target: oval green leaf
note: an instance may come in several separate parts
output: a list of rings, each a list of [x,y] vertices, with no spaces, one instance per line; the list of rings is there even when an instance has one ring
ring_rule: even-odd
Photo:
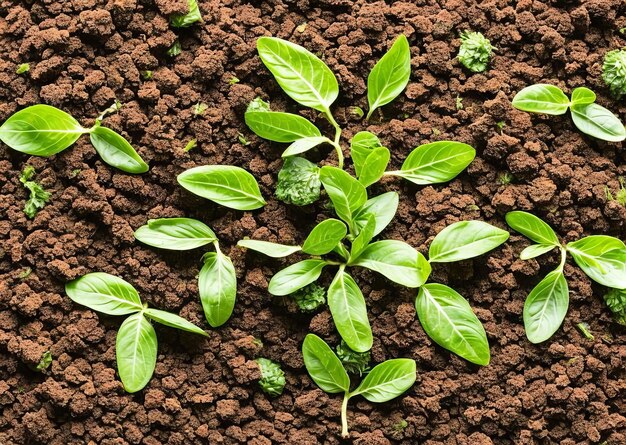
[[[570,243],[567,246],[567,250],[572,256],[579,267],[593,280],[602,285],[613,288],[620,289],[626,289],[626,247],[622,241],[614,237],[602,235],[592,235]]]
[[[83,134],[90,130],[85,129],[71,116],[67,113],[49,105],[39,104],[20,110],[7,119],[0,128],[0,140],[12,149],[31,155],[47,157],[57,153],[69,147]]]
[[[367,193],[364,186],[346,172],[338,168],[329,166],[323,166],[320,170],[320,179],[324,187],[334,206],[336,214],[344,221],[351,225],[353,219],[353,215],[367,200]]]
[[[198,22],[202,23],[203,21],[197,2],[197,0],[188,0],[188,12],[185,14],[174,14],[170,16],[170,24],[175,28],[184,28],[189,27]]]
[[[131,284],[120,278],[110,274],[101,272],[96,272],[87,274],[75,280],[66,283],[65,290],[70,299],[77,303],[99,312],[111,315],[124,315],[143,310],[143,306],[138,293]]]
[[[197,220],[189,218],[162,218],[148,220],[147,224],[138,228],[134,233],[135,238],[143,243],[154,247],[172,250],[188,250],[197,248],[211,243],[217,240],[215,233],[205,224]]]
[[[343,239],[347,233],[346,225],[341,221],[332,218],[323,221],[314,227],[304,242],[302,247],[302,251],[311,255],[323,255],[332,251]]]
[[[294,264],[280,271],[273,276],[269,283],[268,290],[272,295],[279,296],[288,295],[312,283],[318,279],[326,263],[324,260],[313,259],[309,259]]]
[[[341,268],[334,278],[328,290],[327,299],[328,304],[334,322],[338,332],[349,347],[356,352],[365,352],[371,349],[373,342],[372,332],[368,318],[365,300],[358,286],[352,277]]]
[[[319,136],[321,137],[309,137],[297,140],[290,145],[281,155],[283,158],[303,153],[315,147],[324,143],[332,143],[327,137]]]
[[[193,193],[227,207],[239,210],[252,210],[260,208],[266,204],[262,196],[257,182],[251,174],[240,167],[220,165],[208,165],[189,169],[178,175],[178,181],[181,186]]]
[[[148,171],[149,167],[137,153],[127,140],[114,131],[106,127],[96,126],[90,131],[90,140],[99,155],[105,163],[128,173],[144,173]]]
[[[271,37],[262,37],[257,40],[257,50],[262,61],[274,76],[281,88],[295,101],[303,105],[323,112],[327,111],[338,95],[338,84],[334,75],[325,63],[316,56],[301,46],[282,39]]]
[[[312,137],[322,137],[319,129],[308,120],[298,115],[289,113],[266,111],[247,111],[244,116],[246,124],[254,133],[263,138],[272,141],[285,143],[289,142],[293,142],[303,138]]]
[[[350,380],[340,360],[324,340],[313,334],[307,334],[303,343],[302,350],[305,366],[313,381],[324,391],[328,393],[334,393],[349,392]]]
[[[474,159],[476,152],[474,148],[466,144],[452,141],[440,141],[422,145],[414,149],[405,160],[400,171],[387,172],[391,175],[399,176],[412,182],[419,185],[435,184],[450,181],[463,171]]]
[[[377,136],[370,132],[366,131],[361,131],[354,135],[351,141],[351,156],[357,177],[359,177],[364,166],[367,158],[372,151],[377,148],[382,146]]]
[[[359,182],[366,187],[379,181],[385,172],[390,159],[390,153],[388,149],[384,147],[378,147],[371,152],[367,157],[365,162],[361,170],[361,174],[358,178]]]
[[[367,83],[369,111],[366,118],[368,120],[376,109],[393,101],[404,89],[409,81],[411,69],[410,62],[411,55],[408,41],[405,35],[400,35],[389,50],[376,64],[368,77]]]
[[[200,328],[187,320],[177,315],[161,310],[150,308],[146,308],[143,313],[146,317],[166,326],[209,337],[208,334]]]
[[[530,213],[522,211],[514,211],[506,214],[505,218],[508,225],[515,230],[535,242],[541,244],[549,244],[555,246],[559,246],[560,244],[557,236],[553,229],[545,222],[536,216]]]
[[[204,264],[200,271],[198,283],[200,300],[202,304],[205,316],[209,324],[213,327],[218,327],[224,324],[230,317],[233,311],[236,299],[237,285],[235,269],[230,258],[218,251],[207,253],[203,258]]]
[[[376,236],[384,230],[395,216],[399,203],[399,196],[397,192],[388,192],[369,199],[366,202],[354,215],[354,222],[358,233],[367,223],[369,215],[373,215],[375,219],[375,226],[372,238]]]
[[[571,105],[582,105],[594,103],[596,99],[596,95],[593,91],[588,88],[584,87],[578,87],[573,90],[571,98]]]
[[[358,258],[352,265],[364,267],[376,271],[392,281],[407,287],[414,288],[421,286],[426,282],[431,270],[431,266],[421,253],[409,245],[404,242],[395,240],[383,240],[371,244],[362,252]]]
[[[125,390],[131,394],[144,388],[150,380],[155,368],[157,353],[157,342],[156,333],[152,325],[140,312],[127,318],[121,325],[116,338],[116,358],[119,375]]]
[[[540,343],[549,339],[560,327],[567,313],[569,302],[569,298],[568,285],[561,269],[557,269],[549,273],[530,293],[525,302],[523,316],[526,334],[530,342],[535,343]]]
[[[416,302],[416,308],[419,319],[427,335],[442,347],[473,363],[485,366],[489,364],[490,358],[489,345],[484,328],[472,310],[468,302],[454,290],[445,285],[433,283],[421,286]]]
[[[509,237],[509,232],[498,228],[482,221],[460,221],[445,228],[434,237],[429,249],[429,258],[430,262],[448,262],[464,260],[481,255],[497,247],[506,241]]]
[[[293,246],[258,240],[241,240],[236,244],[241,247],[259,252],[273,258],[280,258],[288,256],[301,250],[301,246]]]
[[[537,257],[550,251],[557,247],[553,244],[534,244],[525,248],[520,254],[520,259],[526,260]]]
[[[416,364],[414,360],[404,358],[392,359],[379,364],[372,369],[361,383],[349,396],[361,395],[370,402],[381,403],[391,400],[399,396],[409,389],[415,383],[416,377]]]
[[[518,92],[515,96],[512,102],[513,107],[523,111],[553,115],[561,115],[566,113],[570,105],[569,98],[565,95],[561,89],[553,85],[547,84],[536,84],[527,87]]]
[[[374,215],[368,213],[367,218],[367,223],[363,227],[359,229],[357,237],[352,241],[351,250],[348,258],[352,261],[358,259],[361,254],[369,244],[373,238],[376,225],[376,221]]]
[[[626,139],[626,129],[620,119],[607,109],[595,103],[584,105],[574,105],[570,108],[573,121],[576,126],[581,132],[601,140],[612,142],[620,142]]]

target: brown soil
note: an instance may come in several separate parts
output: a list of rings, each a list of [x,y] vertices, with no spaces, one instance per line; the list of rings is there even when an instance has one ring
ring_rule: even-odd
[[[299,349],[306,332],[315,332],[334,344],[338,341],[327,310],[313,316],[299,315],[266,292],[268,279],[283,263],[236,249],[235,242],[245,235],[288,243],[301,241],[315,220],[329,216],[323,204],[304,209],[286,206],[272,198],[282,148],[255,137],[242,122],[245,107],[257,94],[272,101],[272,107],[302,113],[329,131],[324,121],[284,96],[256,55],[255,39],[263,34],[288,38],[323,56],[338,77],[342,92],[333,112],[346,130],[344,142],[366,125],[347,112],[350,105],[366,106],[365,76],[396,35],[405,32],[412,46],[412,77],[405,94],[368,125],[393,152],[392,165],[397,168],[411,148],[431,140],[452,139],[472,144],[480,153],[467,172],[449,184],[420,188],[392,180],[373,187],[372,194],[394,189],[401,193],[401,209],[384,237],[402,239],[424,252],[435,233],[459,219],[483,219],[503,228],[503,213],[513,209],[529,210],[546,219],[567,241],[591,232],[625,237],[626,208],[606,200],[605,185],[616,192],[619,176],[626,174],[623,145],[602,143],[582,136],[566,117],[539,117],[511,109],[510,99],[522,86],[541,81],[555,83],[568,91],[583,84],[594,89],[602,103],[626,119],[626,106],[609,98],[600,77],[603,53],[626,44],[617,30],[626,25],[622,0],[553,1],[459,0],[376,3],[344,0],[246,2],[238,0],[200,0],[205,24],[181,31],[169,29],[167,15],[185,9],[186,0],[0,0],[0,122],[27,104],[46,103],[65,109],[87,125],[117,97],[125,106],[104,123],[127,136],[151,167],[149,174],[129,176],[102,164],[85,137],[70,149],[50,159],[33,158],[0,148],[0,444],[339,444],[339,397],[324,394],[307,377]],[[431,343],[420,327],[413,306],[415,293],[367,272],[355,274],[367,298],[375,337],[373,361],[406,356],[418,361],[418,381],[405,396],[382,406],[354,399],[349,414],[354,444],[626,444],[625,330],[612,322],[601,296],[603,291],[572,265],[566,267],[572,303],[563,328],[546,344],[532,346],[524,337],[521,315],[525,296],[557,260],[553,256],[524,262],[516,258],[527,240],[514,234],[505,246],[482,258],[436,269],[431,280],[450,283],[466,296],[485,326],[491,345],[492,365],[479,369]],[[91,271],[106,271],[131,281],[150,305],[177,312],[199,325],[205,325],[197,296],[196,278],[202,253],[171,254],[134,243],[132,232],[149,218],[184,215],[198,218],[211,225],[238,269],[240,283],[236,310],[228,325],[211,331],[209,340],[159,327],[159,357],[154,378],[143,392],[128,396],[116,376],[114,345],[120,318],[101,316],[72,303],[63,293],[63,283]],[[186,193],[176,184],[176,175],[186,168],[212,163],[242,165],[256,176],[270,204],[256,213],[229,211]],[[470,75],[455,61],[460,30],[482,30],[498,49],[487,73]],[[17,178],[26,163],[33,165],[53,200],[31,222],[22,212],[26,194]],[[252,360],[260,354],[280,362],[288,375],[284,395],[270,400],[255,384],[260,372]],[[53,363],[44,375],[31,370],[46,350],[52,351]],[[173,60],[164,53],[179,34],[183,53]],[[191,107],[200,100],[210,105],[204,116],[194,118]],[[588,322],[596,340],[586,340],[574,326]],[[16,63],[31,62],[31,72],[16,76]],[[198,147],[187,154],[182,149],[190,138],[198,139]],[[319,159],[334,162],[333,153],[321,149]],[[514,181],[503,186],[499,177],[509,171]],[[154,80],[142,80],[141,70],[153,70]],[[239,131],[251,142],[246,147],[237,141]],[[456,109],[457,96],[463,97],[463,110]],[[233,75],[242,81],[229,86]]]

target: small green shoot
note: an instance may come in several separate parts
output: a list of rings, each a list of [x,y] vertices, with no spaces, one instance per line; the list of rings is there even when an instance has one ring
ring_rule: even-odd
[[[365,114],[362,108],[357,106],[353,106],[349,108],[349,111],[350,115],[358,119],[362,119]]]
[[[505,121],[498,121],[496,124],[498,128],[500,133],[502,134],[503,129],[506,125]]]
[[[369,363],[371,359],[371,351],[361,352],[356,352],[349,348],[343,339],[336,349],[336,353],[346,371],[350,374],[361,376],[369,370]]]
[[[619,177],[618,180],[620,184],[620,187],[614,196],[608,186],[605,186],[605,190],[606,196],[607,201],[611,201],[616,200],[621,206],[626,206],[626,182],[623,177]]]
[[[461,40],[461,45],[459,49],[458,59],[469,70],[476,73],[482,72],[486,70],[494,47],[491,45],[490,41],[479,32],[463,31],[460,36]]]
[[[175,57],[181,54],[182,51],[182,47],[178,38],[166,52],[167,55],[171,57]]]
[[[141,75],[144,80],[152,80],[153,78],[153,71],[149,70],[145,70],[140,72]]]
[[[184,28],[189,27],[197,23],[204,23],[198,5],[197,0],[188,0],[188,12],[184,14],[173,14],[170,18],[170,23],[172,27],[177,28]]]
[[[611,311],[616,322],[622,325],[626,325],[626,290],[620,289],[610,289],[604,296],[605,302]]]
[[[29,192],[29,198],[26,202],[23,212],[31,219],[33,219],[39,210],[43,209],[50,198],[50,193],[46,191],[36,182],[31,180],[31,179],[35,172],[34,168],[31,166],[26,166],[23,171],[20,177],[20,181]]]
[[[326,303],[326,290],[321,286],[315,283],[312,283],[295,292],[291,295],[301,311],[305,313],[313,312]]]
[[[32,268],[30,267],[26,267],[18,274],[18,278],[22,280],[23,280],[30,276],[32,272]]]
[[[501,173],[500,173],[498,177],[498,181],[501,185],[505,185],[505,186],[509,184],[513,181],[514,177],[510,172],[506,171]]]
[[[239,132],[238,132],[237,136],[238,140],[241,145],[246,146],[250,145],[250,143],[243,133]]]
[[[203,114],[209,107],[206,103],[200,102],[199,102],[194,105],[193,109],[193,113],[194,117],[197,117]]]
[[[581,322],[576,325],[577,327],[586,338],[590,340],[594,340],[595,338],[592,333],[591,333],[589,324],[585,322]]]
[[[241,80],[234,76],[232,77],[231,77],[229,81],[228,80],[229,85],[233,85],[239,83],[240,81]]]
[[[262,376],[258,383],[263,392],[264,392],[272,397],[276,397],[282,394],[286,382],[284,373],[279,364],[271,360],[264,358],[258,358],[256,361],[261,371]]]
[[[184,151],[187,152],[197,147],[197,140],[194,138],[189,141],[184,148]]]
[[[404,431],[408,426],[408,422],[404,419],[401,419],[400,421],[392,425],[392,430],[398,433],[400,433]]]
[[[50,351],[46,351],[42,356],[39,362],[34,369],[37,372],[42,372],[48,369],[52,362],[52,355]]]
[[[459,110],[463,110],[464,108],[463,102],[463,98],[459,96],[457,96],[456,99],[456,109]]]
[[[29,71],[30,69],[30,65],[27,63],[23,63],[19,65],[16,70],[16,74],[20,75],[25,73]]]

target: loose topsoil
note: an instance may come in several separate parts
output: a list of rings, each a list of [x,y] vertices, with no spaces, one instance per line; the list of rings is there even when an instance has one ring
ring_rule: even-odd
[[[104,123],[128,137],[151,168],[145,175],[126,175],[102,163],[85,136],[67,151],[48,159],[31,157],[0,147],[0,444],[339,444],[340,397],[326,395],[312,383],[303,366],[299,345],[307,332],[314,332],[336,346],[338,340],[327,309],[311,316],[298,313],[290,302],[267,294],[268,278],[289,261],[273,260],[236,248],[236,241],[246,236],[286,243],[301,242],[314,223],[331,215],[323,201],[304,209],[288,206],[272,198],[283,147],[255,137],[243,123],[244,108],[256,95],[271,101],[274,109],[301,113],[329,132],[326,121],[286,97],[255,54],[255,38],[267,34],[289,39],[320,55],[338,76],[341,93],[333,111],[344,129],[344,147],[355,132],[366,129],[377,133],[392,153],[391,167],[397,168],[412,148],[429,141],[451,139],[474,145],[479,154],[467,171],[448,184],[420,187],[394,179],[372,186],[371,195],[394,189],[400,193],[400,212],[382,236],[404,240],[425,253],[432,237],[446,225],[462,219],[481,219],[505,228],[503,214],[514,209],[530,211],[547,220],[567,242],[589,233],[625,237],[626,208],[607,199],[606,186],[614,195],[625,172],[623,144],[608,144],[582,136],[567,117],[536,116],[514,110],[509,103],[516,91],[535,82],[553,83],[568,91],[583,84],[598,92],[598,101],[626,120],[626,105],[610,98],[600,76],[603,54],[626,43],[618,29],[626,26],[623,0],[556,1],[422,0],[390,3],[342,0],[198,1],[206,23],[182,31],[169,28],[168,15],[185,10],[186,0],[0,0],[0,122],[24,106],[45,102],[70,112],[86,126],[117,98],[124,106]],[[613,322],[601,298],[604,291],[570,263],[564,268],[572,294],[565,323],[550,341],[534,346],[525,339],[521,314],[526,294],[558,261],[554,254],[524,262],[517,258],[527,239],[514,234],[504,246],[476,260],[437,267],[430,280],[451,284],[468,299],[488,333],[493,363],[479,368],[434,345],[421,329],[414,310],[415,291],[396,286],[372,272],[358,271],[355,275],[365,294],[374,333],[373,362],[405,356],[417,360],[417,382],[404,396],[379,406],[357,398],[350,402],[351,440],[354,444],[626,444],[626,330]],[[210,332],[209,340],[158,326],[159,352],[155,374],[145,391],[126,395],[116,374],[114,344],[121,318],[102,316],[72,303],[62,290],[65,282],[92,271],[106,271],[130,281],[150,305],[179,313]],[[204,320],[195,284],[203,252],[176,254],[135,243],[132,232],[149,218],[183,216],[198,218],[212,227],[238,269],[238,300],[231,320],[221,329],[209,329]],[[256,212],[230,211],[185,192],[176,182],[177,173],[205,163],[242,165],[256,176],[269,205]],[[412,76],[405,93],[368,124],[350,114],[349,106],[366,106],[366,76],[398,33],[406,34],[411,44]],[[488,72],[470,75],[456,60],[460,30],[481,30],[497,48]],[[27,195],[18,178],[26,163],[35,166],[38,180],[52,193],[51,202],[31,221],[21,212]],[[280,361],[288,379],[283,395],[272,400],[258,389],[258,355]],[[48,349],[54,359],[45,374],[31,369]],[[327,163],[337,162],[332,151],[322,147],[312,158]],[[179,36],[183,52],[173,59],[165,53]],[[586,321],[596,340],[587,340],[575,326]],[[18,63],[29,62],[32,70],[22,75],[14,74]],[[203,116],[192,116],[196,102],[209,104]],[[199,146],[187,153],[183,149],[191,137]],[[153,80],[142,80],[143,70],[153,70]]]

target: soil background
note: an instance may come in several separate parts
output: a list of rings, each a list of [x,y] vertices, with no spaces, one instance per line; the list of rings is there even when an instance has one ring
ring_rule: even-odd
[[[622,0],[556,1],[503,1],[419,0],[408,2],[198,0],[205,23],[182,31],[169,28],[168,15],[185,10],[186,0],[0,0],[0,122],[25,106],[44,102],[66,110],[87,125],[117,98],[124,107],[103,123],[127,136],[151,168],[147,174],[130,176],[101,163],[86,136],[65,152],[48,159],[29,157],[0,146],[0,444],[339,444],[340,397],[323,393],[307,377],[299,349],[306,332],[315,332],[335,346],[338,340],[327,309],[313,315],[300,315],[290,302],[268,295],[267,281],[285,262],[238,250],[235,242],[245,236],[286,243],[301,242],[315,222],[331,216],[323,200],[307,208],[288,207],[272,198],[283,147],[255,137],[242,122],[246,104],[256,96],[271,100],[273,109],[301,113],[330,133],[326,121],[286,97],[255,54],[256,38],[268,34],[295,41],[322,57],[339,79],[340,96],[332,110],[344,129],[345,154],[352,134],[368,128],[392,151],[391,167],[398,168],[411,149],[430,140],[451,139],[474,145],[479,154],[467,171],[448,184],[420,188],[405,181],[387,180],[370,188],[370,196],[394,189],[400,193],[400,210],[382,237],[402,239],[426,254],[431,238],[446,225],[462,219],[481,219],[505,228],[503,214],[514,209],[531,211],[549,222],[567,242],[588,234],[609,234],[625,239],[626,208],[607,199],[606,186],[615,194],[626,169],[623,146],[589,139],[574,129],[569,117],[536,116],[511,109],[510,100],[519,89],[537,82],[555,83],[567,92],[584,85],[598,92],[598,101],[626,120],[626,105],[610,98],[600,76],[604,53],[626,44],[618,29],[626,26],[626,7]],[[525,339],[521,314],[526,294],[559,261],[554,254],[528,261],[517,259],[527,240],[513,233],[506,245],[478,259],[436,268],[430,280],[450,284],[467,298],[485,327],[491,344],[492,364],[480,369],[434,345],[423,332],[414,310],[415,291],[396,286],[375,274],[360,270],[354,275],[365,293],[374,334],[373,362],[404,356],[417,360],[417,382],[403,397],[379,406],[357,398],[350,402],[351,443],[360,444],[626,444],[626,330],[613,322],[601,298],[604,291],[570,263],[565,268],[571,294],[570,310],[562,327],[550,341],[534,346]],[[209,340],[158,326],[159,350],[155,374],[145,391],[126,395],[116,375],[114,344],[121,318],[102,316],[72,303],[63,292],[64,283],[91,271],[104,271],[128,279],[150,305],[178,313],[210,332]],[[135,243],[132,231],[153,217],[193,216],[211,225],[238,269],[239,293],[234,315],[222,329],[209,329],[204,320],[195,284],[203,252],[170,253]],[[256,212],[230,211],[185,192],[175,181],[183,169],[206,164],[232,164],[244,167],[256,176],[269,205]],[[366,107],[366,75],[400,32],[407,35],[412,49],[412,77],[406,91],[368,124],[350,114],[349,106]],[[461,30],[481,30],[497,48],[488,72],[471,75],[455,61]],[[36,179],[52,192],[51,202],[31,221],[21,212],[27,197],[18,177],[27,163],[37,168]],[[280,361],[288,379],[283,395],[272,400],[258,389],[257,355]],[[44,374],[30,370],[49,349],[54,361]],[[331,151],[323,147],[309,158],[329,163],[337,161]],[[165,54],[178,36],[183,52],[173,59]],[[586,339],[575,326],[586,321],[596,340]],[[32,70],[22,75],[14,74],[18,63],[29,62]],[[209,104],[203,116],[192,115],[196,102]],[[183,149],[191,137],[199,146],[187,153]],[[153,70],[153,80],[142,79],[143,70]],[[239,143],[239,132],[250,144]]]

